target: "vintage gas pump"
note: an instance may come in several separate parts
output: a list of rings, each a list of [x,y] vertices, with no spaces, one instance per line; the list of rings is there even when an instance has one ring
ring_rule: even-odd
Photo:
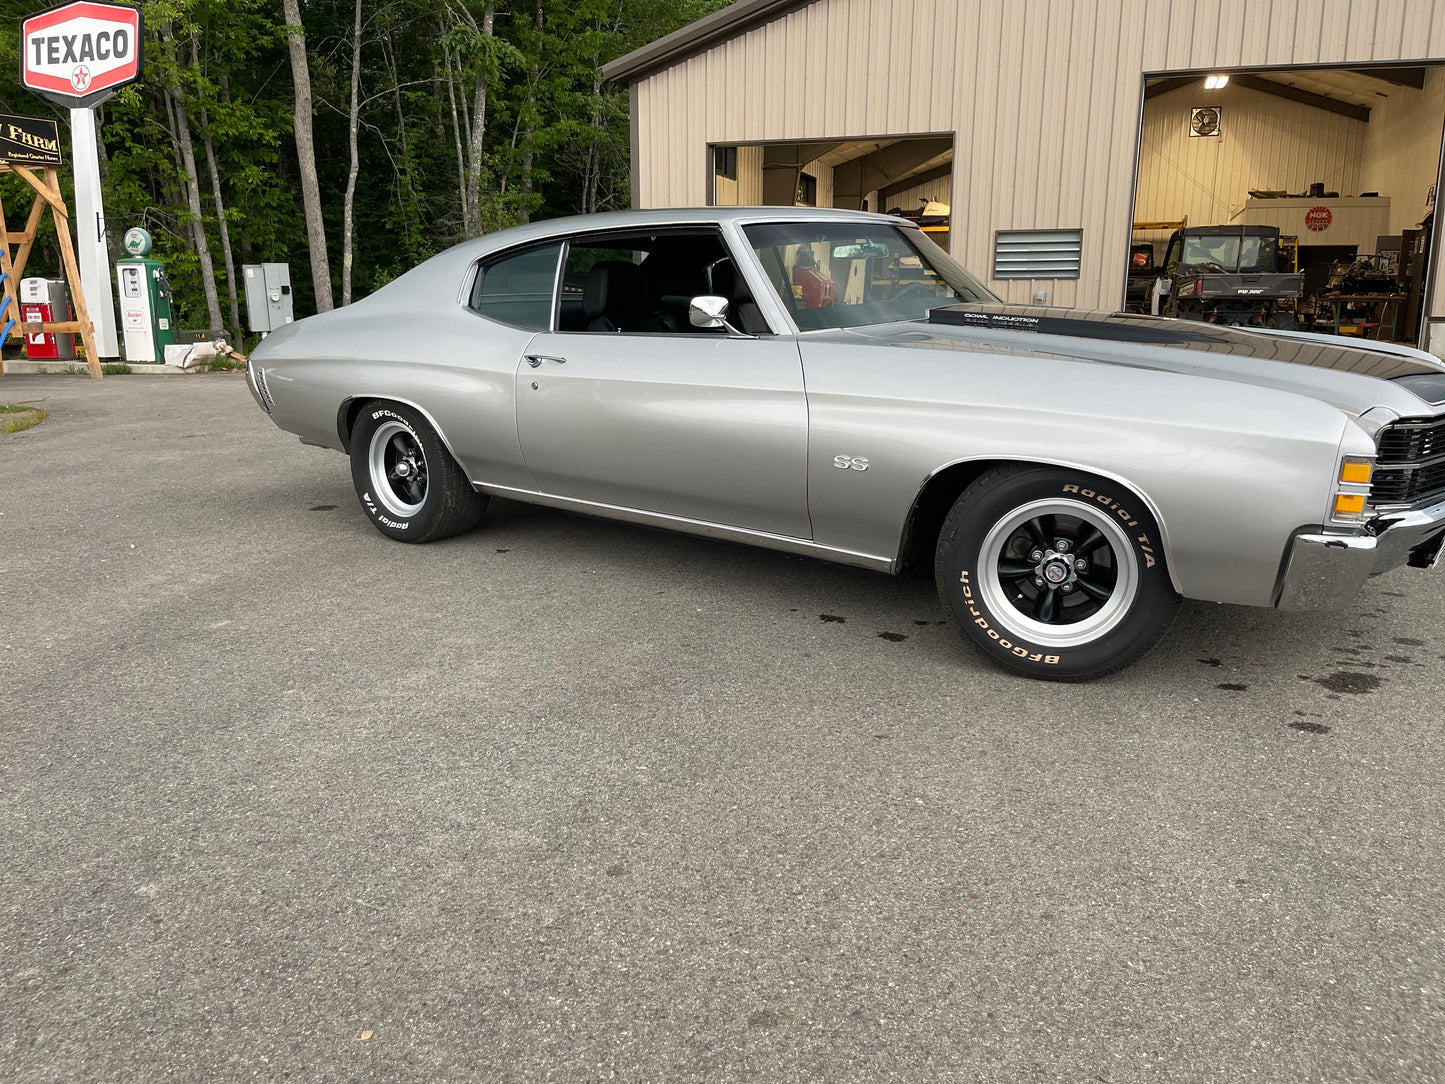
[[[74,319],[69,300],[68,287],[63,279],[48,279],[41,277],[21,279],[19,296],[23,323],[67,322]],[[36,333],[25,336],[25,354],[31,360],[75,358],[75,334]]]
[[[154,244],[147,230],[137,227],[126,232],[123,245],[132,256],[115,261],[126,361],[140,363],[159,363],[164,361],[164,347],[175,340],[172,326],[171,289],[165,277],[163,262],[148,257]]]

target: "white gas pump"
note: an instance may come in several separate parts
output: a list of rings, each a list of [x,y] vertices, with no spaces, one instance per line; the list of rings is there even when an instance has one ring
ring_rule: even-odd
[[[160,363],[164,361],[164,348],[175,341],[172,324],[171,293],[162,262],[149,256],[153,245],[152,237],[145,229],[137,227],[126,232],[123,244],[131,256],[115,261],[126,361],[140,363]]]

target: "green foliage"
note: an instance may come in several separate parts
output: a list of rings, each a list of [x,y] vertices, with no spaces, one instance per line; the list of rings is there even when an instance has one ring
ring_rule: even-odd
[[[537,0],[363,0],[355,225],[354,297],[375,290],[417,263],[463,239],[465,155],[479,83],[487,95],[478,220],[484,232],[534,218],[626,207],[630,203],[628,94],[599,80],[598,66],[725,5],[726,0],[541,0],[541,28]],[[175,318],[181,326],[206,324],[206,312],[177,136],[176,109],[183,106],[194,143],[203,216],[224,309],[228,290],[205,139],[215,155],[234,264],[289,262],[298,317],[315,311],[293,126],[294,92],[280,5],[273,0],[141,0],[147,31],[144,80],[120,92],[100,109],[106,214],[115,256],[124,230],[136,224],[149,228],[175,293]],[[349,126],[354,0],[307,0],[301,5],[314,103],[314,137],[331,272],[340,296],[343,201],[349,167]],[[56,117],[66,130],[66,112],[17,86],[19,20],[47,6],[34,0],[0,0],[0,94],[0,111]],[[11,221],[29,208],[29,190],[15,177],[0,177],[0,198]],[[44,232],[30,263],[38,275],[59,273],[58,251]],[[484,33],[486,8],[494,10],[493,34]]]
[[[128,375],[132,373],[131,365],[124,363],[106,363],[101,365],[101,370],[103,375]]]

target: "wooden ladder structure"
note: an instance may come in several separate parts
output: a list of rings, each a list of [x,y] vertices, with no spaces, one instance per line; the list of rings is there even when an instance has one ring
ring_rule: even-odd
[[[26,335],[64,333],[80,334],[91,379],[101,379],[102,373],[93,335],[93,327],[83,293],[69,223],[69,214],[59,185],[57,169],[45,167],[41,177],[34,170],[20,164],[0,162],[0,173],[12,173],[24,180],[36,193],[23,232],[11,233],[6,222],[3,201],[0,201],[0,286],[4,289],[0,303],[0,345],[7,343],[12,336],[19,338]],[[47,209],[53,220],[75,320],[27,323],[23,321],[18,294],[18,287]],[[4,374],[4,356],[0,354],[0,377]],[[12,259],[12,245],[20,246]]]

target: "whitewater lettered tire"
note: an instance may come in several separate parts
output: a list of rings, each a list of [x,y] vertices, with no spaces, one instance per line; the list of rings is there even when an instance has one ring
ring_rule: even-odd
[[[359,499],[373,525],[389,538],[412,543],[430,542],[469,531],[478,524],[489,499],[473,489],[464,473],[428,422],[415,409],[396,403],[374,402],[365,405],[352,430],[350,453],[353,482]]]
[[[1178,602],[1165,565],[1157,524],[1137,495],[1117,483],[1075,470],[1041,467],[1005,467],[983,474],[958,498],[942,528],[936,550],[935,573],[940,597],[963,631],[989,658],[1015,671],[1047,680],[1076,681],[1098,677],[1130,664],[1152,647],[1168,627]]]

